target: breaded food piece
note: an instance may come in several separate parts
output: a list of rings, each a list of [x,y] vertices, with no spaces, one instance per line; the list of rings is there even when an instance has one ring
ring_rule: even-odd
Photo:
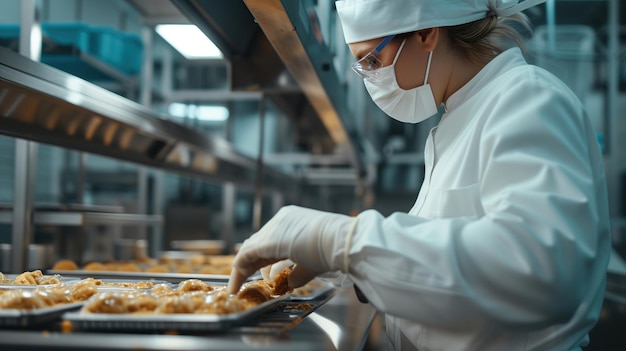
[[[248,300],[242,300],[230,295],[225,289],[220,289],[210,294],[208,298],[209,303],[206,303],[196,310],[196,314],[214,314],[223,315],[241,312],[256,305]]]
[[[12,281],[1,272],[0,273],[0,284],[10,284],[11,282]]]
[[[153,313],[158,306],[158,299],[155,297],[145,293],[141,293],[128,298],[126,301],[127,307],[128,312],[137,314],[146,313]]]
[[[272,297],[272,287],[264,281],[260,279],[260,281],[251,282],[244,285],[244,286],[236,295],[237,299],[246,300],[254,304],[260,304],[271,299]]]
[[[229,275],[231,271],[232,267],[233,266],[218,266],[212,265],[208,264],[210,265],[203,265],[199,267],[198,272],[200,274],[225,275]]]
[[[272,295],[282,295],[288,292],[292,292],[294,290],[288,286],[288,277],[292,269],[289,267],[287,267],[277,275],[274,277],[272,285]]]
[[[166,284],[158,284],[151,290],[151,294],[156,297],[160,297],[174,295],[178,293],[168,285]]]
[[[43,273],[39,270],[34,270],[36,271],[28,272],[24,272],[16,277],[12,283],[18,285],[39,285],[39,280],[43,277]]]
[[[193,265],[200,265],[204,264],[207,260],[207,256],[206,256],[202,254],[193,254],[189,259],[189,263]]]
[[[207,257],[206,263],[208,263],[215,266],[232,266],[233,263],[235,258],[235,255],[212,255]]]
[[[142,271],[140,267],[136,263],[132,263],[124,262],[125,263],[120,263],[117,268],[118,271],[127,272],[140,272]]]
[[[102,285],[102,281],[92,278],[86,278],[72,285],[70,293],[72,300],[76,302],[85,301],[98,292],[98,286]]]
[[[154,287],[154,283],[153,283],[149,281],[140,281],[136,282],[115,282],[103,283],[100,285],[111,287],[129,288],[134,289],[150,289]]]
[[[194,273],[196,269],[195,265],[194,265],[190,263],[185,263],[177,266],[177,268],[175,269],[177,273]]]
[[[150,266],[144,270],[144,272],[159,273],[169,273],[170,271],[169,267],[167,265],[163,264],[157,264],[159,265],[154,265]]]
[[[96,295],[92,298],[89,299],[82,309],[83,312],[94,313],[106,313],[117,314],[128,313],[128,307],[126,302],[129,298],[128,294],[123,294],[118,292],[114,293],[110,292],[104,292]]]
[[[38,295],[47,306],[53,306],[55,305],[72,303],[71,290],[68,286],[60,285],[58,286],[41,288],[37,288],[34,292],[37,296]]]
[[[172,295],[163,297],[158,300],[158,305],[154,311],[155,314],[161,314],[184,313],[194,313],[196,309],[196,305],[195,305],[193,300],[184,296]]]
[[[104,284],[104,283],[101,279],[97,279],[90,277],[83,279],[77,283],[76,284],[76,285],[81,284],[86,284],[99,286],[103,286]]]
[[[177,288],[177,292],[183,293],[197,291],[202,291],[207,292],[213,290],[213,287],[202,281],[198,279],[189,279],[180,282]]]
[[[53,265],[52,269],[55,270],[78,270],[79,268],[77,264],[72,260],[68,259],[63,259],[58,261]]]
[[[0,309],[8,309],[31,310],[42,308],[46,307],[46,304],[39,295],[35,294],[34,291],[18,289],[8,291],[0,295]]]
[[[98,262],[90,262],[83,267],[83,270],[88,271],[103,271],[108,270],[102,263]]]
[[[72,333],[74,328],[72,322],[68,320],[63,320],[61,324],[61,329],[62,333],[66,334],[68,333]]]
[[[138,289],[150,289],[154,287],[154,283],[150,281],[140,281],[135,283],[135,288]]]
[[[42,276],[38,281],[38,285],[54,285],[62,283],[62,279],[60,275],[54,275],[50,276]]]
[[[102,263],[102,270],[107,271],[118,271],[120,263],[118,262],[113,261],[109,261],[109,262]]]

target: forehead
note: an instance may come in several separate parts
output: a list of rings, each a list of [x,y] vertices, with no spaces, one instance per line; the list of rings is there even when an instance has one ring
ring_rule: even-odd
[[[349,44],[349,48],[353,55],[356,59],[360,59],[368,53],[375,49],[376,47],[384,38],[377,38],[369,40],[357,42]]]

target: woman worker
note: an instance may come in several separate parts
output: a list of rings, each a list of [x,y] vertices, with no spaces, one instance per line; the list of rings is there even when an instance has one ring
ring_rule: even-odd
[[[386,330],[390,347],[399,350],[579,350],[589,342],[588,333],[596,322],[602,305],[610,247],[607,193],[602,158],[593,129],[578,99],[562,82],[543,69],[527,64],[520,48],[522,38],[516,30],[529,22],[520,11],[543,1],[506,2],[497,0],[348,0],[335,2],[346,41],[357,60],[352,67],[362,78],[374,102],[391,117],[407,123],[417,123],[435,114],[441,103],[445,108],[440,123],[430,131],[425,148],[425,179],[412,209],[385,217],[373,209],[353,217],[287,205],[244,243],[236,257],[228,289],[235,293],[246,278],[262,267],[279,262],[271,271],[276,272],[288,258],[296,264],[288,279],[290,287],[297,288],[319,274],[338,271],[350,278],[374,307],[386,315]]]

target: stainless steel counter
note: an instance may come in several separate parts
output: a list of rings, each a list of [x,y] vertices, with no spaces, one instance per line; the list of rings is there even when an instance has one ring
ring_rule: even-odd
[[[370,327],[376,313],[371,305],[363,304],[358,301],[352,288],[340,288],[332,295],[320,301],[310,301],[314,305],[313,312],[297,313],[297,304],[285,303],[278,311],[267,314],[254,321],[225,333],[197,335],[184,335],[99,333],[78,331],[63,334],[60,330],[60,322],[35,329],[23,330],[0,330],[0,349],[5,350],[195,350],[242,350],[246,349],[267,350],[362,350],[368,335]]]

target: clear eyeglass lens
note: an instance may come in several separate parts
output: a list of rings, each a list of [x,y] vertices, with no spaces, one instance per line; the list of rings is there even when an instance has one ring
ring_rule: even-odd
[[[367,55],[358,61],[353,63],[352,67],[355,72],[363,78],[366,79],[372,80],[376,78],[377,74],[376,70],[382,67],[382,62],[378,59],[376,55],[372,53],[368,53]]]

